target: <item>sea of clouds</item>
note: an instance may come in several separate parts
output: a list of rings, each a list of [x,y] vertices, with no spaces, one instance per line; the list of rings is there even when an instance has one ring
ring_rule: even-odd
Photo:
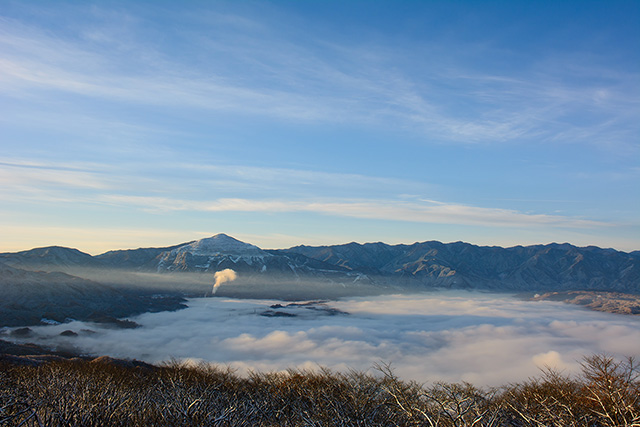
[[[341,371],[352,369],[374,373],[375,363],[391,363],[394,372],[402,378],[426,383],[439,380],[452,382],[467,381],[480,386],[500,385],[538,376],[541,368],[552,367],[569,374],[579,373],[581,358],[597,353],[606,353],[617,357],[640,356],[640,317],[596,312],[558,302],[530,302],[509,296],[465,291],[343,299],[305,307],[270,308],[279,301],[202,298],[188,300],[188,309],[172,312],[148,313],[131,318],[142,326],[136,329],[113,329],[90,323],[76,322],[32,328],[40,344],[74,347],[87,353],[155,362],[166,361],[172,358],[229,365],[243,374],[251,370],[270,371],[292,368],[315,369],[322,366]],[[293,317],[265,317],[261,313],[278,311],[297,315]],[[58,335],[65,330],[72,330],[79,335],[67,337]]]

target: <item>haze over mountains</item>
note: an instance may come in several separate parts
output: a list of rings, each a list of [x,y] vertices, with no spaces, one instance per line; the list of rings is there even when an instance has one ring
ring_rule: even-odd
[[[482,247],[460,242],[446,244],[434,241],[415,243],[411,245],[389,245],[384,243],[350,244],[318,247],[302,246],[278,250],[265,250],[223,234],[166,248],[146,248],[110,251],[95,257],[74,249],[56,246],[0,255],[0,287],[3,297],[0,325],[34,324],[45,318],[61,321],[69,317],[79,319],[126,316],[143,312],[181,308],[181,297],[210,295],[214,272],[229,268],[238,273],[238,280],[221,287],[216,296],[273,298],[289,300],[375,294],[445,288],[521,292],[585,290],[640,293],[640,252],[629,253],[595,247],[580,248],[569,244],[554,244],[507,248],[497,247]]]

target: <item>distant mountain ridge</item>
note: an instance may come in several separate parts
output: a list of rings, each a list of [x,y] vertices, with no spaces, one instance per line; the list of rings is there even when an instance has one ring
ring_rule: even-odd
[[[348,285],[359,281],[384,286],[420,288],[449,288],[524,291],[595,290],[640,293],[640,258],[637,251],[629,253],[595,247],[577,247],[569,243],[511,247],[479,246],[461,242],[443,243],[436,241],[419,242],[412,244],[389,245],[381,242],[360,244],[354,242],[342,245],[322,246],[298,246],[287,249],[265,250],[223,234],[164,248],[146,248],[110,251],[94,257],[74,249],[58,247],[39,248],[28,251],[0,254],[0,262],[15,268],[49,271],[65,271],[73,267],[85,267],[167,273],[192,272],[213,272],[228,268],[256,278],[266,278],[275,275],[303,280],[307,278],[323,279]]]
[[[640,293],[640,264],[637,255],[593,246],[581,248],[565,243],[504,248],[500,247],[483,247],[461,242],[444,244],[435,240],[407,245],[389,245],[382,243],[350,244],[318,247],[298,246],[285,250],[353,270],[365,271],[370,275],[402,278],[415,280],[426,286],[499,290],[531,291],[544,290],[605,290]]]
[[[483,247],[461,242],[447,243],[432,241],[395,245],[381,243],[352,243],[329,246],[298,246],[287,249],[265,250],[222,233],[211,237],[162,248],[145,248],[110,251],[95,257],[74,249],[54,246],[13,253],[0,253],[0,325],[36,324],[47,319],[62,321],[67,318],[86,320],[108,317],[124,317],[147,311],[175,310],[183,307],[183,298],[211,294],[214,272],[230,268],[238,273],[238,279],[231,285],[222,287],[215,296],[300,300],[448,288],[525,293],[580,291],[603,291],[640,294],[640,252],[627,253],[593,246],[581,248],[568,244],[556,244],[510,247]]]

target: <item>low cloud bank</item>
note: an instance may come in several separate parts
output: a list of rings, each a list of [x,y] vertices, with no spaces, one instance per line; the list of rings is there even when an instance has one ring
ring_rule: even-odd
[[[142,328],[128,330],[106,329],[96,325],[82,322],[32,328],[39,342],[45,345],[74,346],[84,352],[157,362],[174,358],[228,364],[244,372],[251,370],[279,370],[293,367],[314,369],[320,365],[339,370],[349,369],[366,370],[380,362],[390,362],[399,377],[425,382],[436,381],[468,381],[478,385],[498,385],[538,375],[540,367],[555,367],[567,373],[577,372],[583,356],[605,352],[615,356],[640,355],[640,318],[595,312],[557,302],[528,302],[502,295],[465,292],[434,293],[347,299],[328,303],[320,311],[302,306],[278,309],[295,316],[262,316],[276,301],[203,298],[190,300],[188,309],[175,312],[147,313],[133,318]],[[74,330],[79,336],[67,337],[58,335],[65,330]]]

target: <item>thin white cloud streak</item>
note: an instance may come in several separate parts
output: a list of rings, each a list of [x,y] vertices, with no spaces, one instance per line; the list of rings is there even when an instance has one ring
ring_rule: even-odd
[[[105,196],[102,200],[107,203],[134,205],[150,211],[178,211],[183,210],[217,212],[303,212],[348,217],[397,221],[511,227],[529,227],[544,226],[578,228],[606,227],[607,223],[583,219],[543,214],[527,214],[505,209],[485,208],[430,201],[423,203],[415,203],[393,200],[294,201],[278,200],[257,200],[236,198],[222,199],[211,201],[196,201],[175,199],[160,197],[130,196]]]
[[[436,381],[470,381],[480,386],[505,384],[538,375],[546,363],[569,374],[578,372],[581,357],[604,352],[620,357],[640,355],[640,318],[594,312],[561,303],[520,301],[503,295],[462,292],[447,292],[350,299],[328,303],[350,315],[327,316],[302,308],[297,309],[298,317],[290,318],[259,316],[274,301],[234,300],[215,298],[190,300],[188,309],[176,312],[149,313],[133,318],[142,328],[131,330],[103,329],[96,325],[74,322],[67,324],[32,328],[44,343],[73,345],[84,351],[121,357],[129,357],[156,362],[173,357],[227,364],[246,372],[251,369],[280,370],[293,367],[314,369],[319,365],[341,370],[349,369],[368,370],[377,362],[391,362],[400,377],[421,382]],[[68,329],[78,332],[79,337],[59,337],[59,333]],[[93,329],[98,334],[82,334],[85,328]]]
[[[281,168],[272,168],[231,165],[178,164],[165,166],[187,172],[192,176],[197,176],[196,181],[203,182],[208,186],[214,185],[241,190],[249,191],[257,195],[270,194],[276,194],[284,189],[288,195],[305,196],[312,194],[316,195],[328,193],[334,195],[346,194],[350,195],[367,193],[375,189],[376,194],[396,194],[398,188],[405,192],[422,193],[436,191],[437,186],[427,183],[389,177],[381,177],[350,173],[341,173]]]
[[[0,162],[0,185],[6,189],[11,188],[17,189],[23,191],[36,188],[40,189],[55,188],[78,189],[104,190],[110,187],[92,170],[65,166],[59,167],[37,162]]]
[[[423,223],[454,224],[511,227],[542,227],[587,228],[606,227],[609,223],[558,215],[522,213],[514,210],[478,207],[430,200],[409,201],[398,199],[366,199],[333,197],[329,199],[296,198],[263,199],[249,198],[231,198],[207,199],[207,194],[201,195],[198,200],[178,198],[164,195],[171,192],[171,185],[157,196],[150,196],[125,193],[144,191],[144,188],[126,188],[135,178],[118,174],[111,168],[105,169],[98,165],[77,166],[53,165],[15,161],[0,164],[0,181],[3,185],[0,195],[9,200],[38,199],[52,202],[105,204],[138,209],[150,212],[188,211],[199,212],[238,212],[269,213],[299,212],[359,218]],[[290,193],[302,192],[308,185],[315,194],[321,188],[343,186],[355,191],[359,188],[397,188],[397,181],[356,175],[320,173],[280,169],[221,167],[212,171],[219,176],[227,175],[224,182],[217,182],[218,187],[230,186],[237,191],[243,187],[252,188],[262,182],[264,192],[274,191],[285,182],[292,182]],[[155,179],[147,179],[143,187],[156,187]],[[208,186],[217,181],[214,176],[204,180]],[[77,193],[77,189],[87,189],[91,194]],[[183,181],[178,187],[185,187]]]
[[[224,166],[206,166],[189,168],[189,165],[168,166],[162,177],[140,176],[140,171],[132,173],[127,165],[111,166],[83,163],[54,164],[14,160],[0,163],[0,198],[11,203],[21,202],[84,206],[97,205],[129,210],[137,210],[154,214],[170,212],[197,212],[292,213],[315,214],[339,217],[430,224],[445,224],[508,228],[529,228],[600,229],[616,225],[614,223],[554,214],[531,214],[508,209],[472,206],[463,204],[397,196],[394,189],[417,189],[418,184],[404,181],[351,174],[335,174],[294,170]],[[251,197],[230,197],[210,198],[215,193],[245,194]],[[364,198],[356,196],[373,190],[382,197]],[[274,194],[273,198],[263,198],[261,194]],[[176,179],[166,179],[167,172],[170,176],[177,175]],[[174,197],[179,193],[188,197]]]
[[[123,200],[128,197],[133,201],[148,197],[147,208],[154,210],[187,210],[193,202],[183,201],[163,195],[188,194],[206,201],[212,194],[239,195],[249,198],[269,194],[287,199],[305,197],[312,193],[317,197],[350,197],[357,194],[365,194],[374,190],[377,195],[396,194],[397,188],[418,193],[436,190],[434,186],[409,180],[344,173],[333,173],[292,169],[255,167],[239,165],[213,165],[151,162],[125,159],[117,165],[99,163],[36,161],[9,158],[0,163],[0,178],[4,186],[0,188],[0,195],[4,193],[7,198],[20,197],[43,198],[52,202],[56,200],[73,201],[76,189],[93,189],[93,195],[82,194],[81,200],[98,202]],[[158,194],[158,196],[140,196],[140,194]]]

